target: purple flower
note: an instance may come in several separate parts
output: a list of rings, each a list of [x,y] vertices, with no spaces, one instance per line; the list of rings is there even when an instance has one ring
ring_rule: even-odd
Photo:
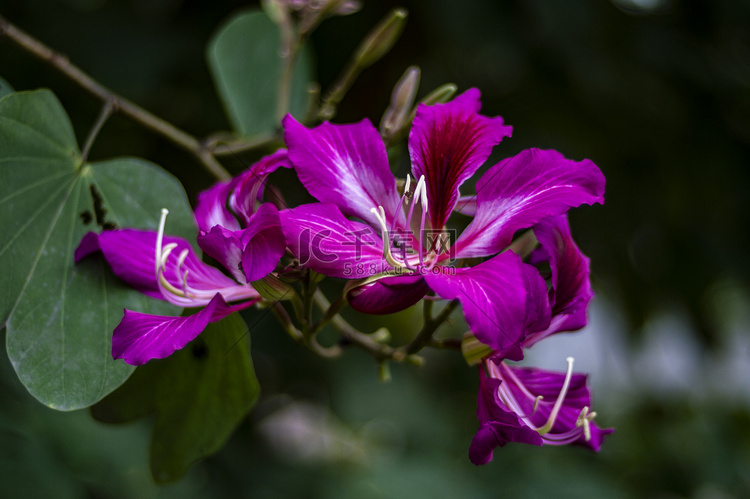
[[[164,235],[167,210],[163,210],[158,232],[125,229],[86,234],[75,252],[76,262],[95,252],[101,252],[115,274],[134,288],[149,296],[168,301],[181,307],[201,307],[194,315],[177,317],[152,315],[125,310],[123,319],[113,332],[112,355],[134,365],[140,365],[154,358],[163,358],[182,348],[200,334],[209,322],[215,322],[234,312],[253,305],[261,296],[249,283],[265,276],[274,270],[286,248],[276,207],[269,203],[260,203],[266,176],[280,166],[289,167],[286,151],[280,151],[263,159],[231,181],[218,184],[199,195],[195,216],[199,229],[198,244],[208,254],[225,266],[233,278],[228,277],[218,269],[204,263],[184,239]]]
[[[281,224],[288,246],[305,266],[329,276],[360,280],[349,285],[347,298],[353,308],[370,313],[388,313],[401,310],[419,301],[430,289],[443,298],[461,300],[467,321],[477,338],[507,358],[521,359],[521,344],[528,333],[549,330],[551,314],[546,285],[536,269],[511,252],[504,252],[516,231],[533,226],[546,217],[560,215],[575,205],[603,203],[604,177],[591,161],[574,162],[553,151],[530,149],[494,165],[477,181],[477,194],[471,199],[460,198],[459,187],[486,161],[493,147],[512,132],[500,117],[491,118],[480,115],[479,91],[471,89],[445,105],[419,106],[408,140],[414,183],[408,175],[401,196],[389,167],[384,143],[369,120],[349,125],[324,124],[309,130],[288,116],[283,121],[290,160],[305,188],[320,202],[280,211]],[[473,220],[452,245],[445,224],[454,210],[473,214]],[[474,267],[447,267],[454,258],[493,257]]]
[[[591,422],[596,414],[591,411],[591,398],[585,375],[572,373],[573,358],[568,358],[568,371],[564,373],[508,366],[499,352],[493,352],[480,367],[480,382],[477,413],[480,426],[472,442],[469,453],[471,461],[476,464],[485,464],[491,460],[494,448],[513,441],[540,445],[544,444],[561,445],[570,443],[584,446],[599,451],[604,435],[612,433],[614,429],[601,429]],[[586,309],[592,295],[589,279],[589,260],[580,251],[572,239],[566,217],[562,215],[543,219],[532,228],[541,246],[530,255],[532,263],[548,263],[551,271],[549,298],[552,316],[548,327],[528,334],[522,343],[525,348],[554,333],[579,329],[586,325]]]
[[[571,444],[582,445],[596,451],[600,449],[604,436],[613,432],[613,429],[600,429],[592,421],[597,413],[591,411],[591,395],[586,384],[587,376],[573,372],[573,358],[568,358],[568,372],[554,372],[533,368],[510,367],[500,360],[488,359],[480,370],[480,382],[477,413],[480,426],[472,441],[469,452],[470,461],[478,465],[488,463],[492,458],[494,448],[512,441],[540,445],[558,445]]]

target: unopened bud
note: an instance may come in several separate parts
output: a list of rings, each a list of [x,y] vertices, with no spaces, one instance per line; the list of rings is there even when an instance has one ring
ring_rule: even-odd
[[[402,8],[396,8],[391,11],[378,26],[375,27],[360,45],[355,53],[354,61],[359,70],[363,69],[371,65],[387,53],[393,46],[403,30],[405,26],[406,19],[408,14],[406,10]]]
[[[386,138],[391,137],[395,132],[405,125],[405,121],[414,102],[420,79],[420,68],[413,66],[406,70],[406,71],[394,87],[391,97],[390,105],[386,110],[381,121],[380,128],[381,134]]]
[[[457,90],[457,86],[452,83],[448,83],[439,87],[431,92],[420,101],[420,104],[429,105],[448,102],[455,94]]]

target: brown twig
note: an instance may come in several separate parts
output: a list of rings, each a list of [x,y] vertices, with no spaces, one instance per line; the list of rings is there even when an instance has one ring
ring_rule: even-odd
[[[163,137],[192,154],[203,165],[206,170],[219,180],[225,180],[232,177],[210,151],[206,149],[198,139],[119,95],[102,85],[69,61],[66,56],[53,50],[0,16],[0,36],[4,36],[26,51],[59,71],[89,93],[105,103],[109,103],[114,111],[123,114],[142,126]]]

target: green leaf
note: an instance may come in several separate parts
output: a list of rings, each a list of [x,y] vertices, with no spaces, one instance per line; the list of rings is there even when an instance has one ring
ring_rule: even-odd
[[[85,232],[115,225],[155,229],[164,204],[173,214],[169,232],[194,239],[195,230],[189,221],[192,215],[184,191],[177,180],[154,165],[138,159],[124,159],[81,165],[80,153],[67,115],[52,92],[42,90],[12,93],[0,100],[0,229],[5,238],[0,244],[0,324],[7,328],[7,347],[9,358],[21,381],[33,396],[50,407],[61,410],[73,410],[91,405],[122,384],[133,371],[131,366],[111,359],[111,335],[125,308],[153,314],[177,314],[179,309],[169,304],[143,296],[116,279],[101,258],[91,257],[74,265],[74,251]]]
[[[151,469],[155,480],[162,483],[176,480],[182,477],[193,463],[219,450],[256,402],[260,392],[260,387],[254,372],[249,352],[250,344],[247,326],[239,314],[233,314],[217,323],[210,324],[204,332],[184,348],[166,359],[153,360],[138,369],[125,384],[91,409],[93,416],[98,420],[111,423],[124,423],[151,414],[156,414],[151,443]]]
[[[0,78],[0,98],[4,97],[4,96],[14,92],[14,90],[12,86],[6,80],[1,77]]]
[[[273,133],[279,125],[277,118],[278,87],[282,68],[282,59],[280,55],[280,29],[260,10],[251,10],[232,16],[214,35],[207,48],[207,59],[212,76],[232,126],[239,134],[248,136]],[[297,62],[292,80],[290,106],[291,113],[298,119],[303,119],[308,108],[309,97],[307,91],[312,75],[310,50],[303,50]]]

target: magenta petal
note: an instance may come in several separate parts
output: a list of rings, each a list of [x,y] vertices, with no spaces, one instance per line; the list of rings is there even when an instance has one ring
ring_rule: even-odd
[[[76,252],[76,261],[99,249],[116,276],[144,294],[155,298],[164,299],[156,280],[155,259],[156,233],[151,231],[143,231],[132,229],[105,231],[100,234],[89,232],[83,239]],[[164,278],[175,288],[182,289],[184,272],[188,271],[187,285],[192,289],[210,293],[208,298],[195,298],[194,305],[206,305],[215,292],[220,291],[230,300],[254,298],[258,295],[251,287],[239,285],[220,271],[202,262],[195,254],[192,248],[183,238],[164,236],[163,245],[175,243],[176,247],[171,252],[165,266]],[[184,251],[188,251],[182,265],[178,268],[179,256]]]
[[[393,268],[383,260],[383,242],[369,225],[348,220],[335,205],[329,204],[314,203],[279,212],[282,228],[287,245],[303,266],[332,277],[340,277],[348,279],[357,279],[385,272]]]
[[[402,275],[385,277],[353,288],[347,294],[347,301],[352,308],[361,312],[371,314],[388,314],[401,311],[419,302],[429,290],[429,288],[421,275]]]
[[[286,168],[292,168],[286,150],[281,149],[252,165],[249,169],[237,176],[228,200],[228,206],[237,215],[244,226],[249,226],[251,218],[255,212],[255,207],[262,197],[268,175],[281,167]]]
[[[308,129],[296,121],[290,114],[282,120],[290,159],[302,183],[313,196],[323,203],[332,203],[338,206],[344,215],[360,218],[375,227],[380,226],[370,209],[383,206],[389,225],[395,216],[404,221],[395,180],[389,168],[385,146],[377,131],[368,120],[348,125],[336,125],[326,122],[312,129]]]
[[[545,217],[562,214],[572,207],[584,204],[603,203],[605,180],[598,168],[589,160],[578,162],[566,159],[558,152],[551,150],[529,149],[499,163],[488,170],[477,183],[477,207],[475,217],[456,242],[455,251],[460,258],[492,255],[506,248],[517,230],[531,226]]]
[[[552,276],[552,287],[550,300],[552,304],[552,320],[548,329],[527,336],[524,347],[529,347],[545,337],[558,332],[578,330],[587,324],[586,309],[593,295],[589,278],[589,259],[581,253],[572,238],[566,216],[562,215],[544,219],[534,226],[534,232],[549,260]]]
[[[200,234],[197,239],[198,244],[205,253],[216,260],[226,268],[238,282],[245,284],[247,283],[242,267],[242,256],[244,247],[241,240],[242,230],[229,230],[220,225],[215,225],[209,232]]]
[[[429,272],[425,273],[425,279],[430,288],[443,298],[460,300],[468,324],[477,339],[493,348],[500,357],[516,360],[523,358],[521,346],[530,325],[538,328],[547,326],[549,321],[549,306],[547,300],[546,285],[534,268],[532,273],[516,254],[507,251],[472,268],[457,268],[435,267]]]
[[[244,248],[242,255],[242,266],[247,282],[251,282],[263,278],[274,270],[286,249],[286,244],[280,223],[279,213],[276,207],[270,203],[264,203],[258,209],[248,220],[248,225],[241,237]]]
[[[498,398],[498,389],[501,381],[486,376],[483,370],[480,366],[480,385],[477,400],[477,417],[481,426],[472,440],[469,452],[470,460],[476,465],[483,465],[492,460],[493,452],[496,447],[501,447],[512,441],[542,446],[543,442],[539,433],[525,425],[514,412],[510,411]]]
[[[130,365],[141,365],[152,359],[166,357],[185,346],[194,339],[205,329],[209,322],[216,322],[234,312],[252,305],[254,301],[232,306],[227,305],[222,296],[217,293],[211,301],[200,311],[194,315],[173,317],[150,315],[126,310],[123,319],[113,332],[112,349],[112,356],[116,359],[121,358]]]
[[[533,368],[510,367],[503,364],[498,367],[505,372],[510,372],[513,376],[503,376],[504,388],[512,393],[520,409],[536,427],[542,427],[546,422],[564,383],[565,373]],[[585,374],[574,373],[561,409],[550,432],[542,436],[546,444],[556,445],[570,443],[585,446],[598,451],[604,436],[613,432],[613,429],[602,429],[591,423],[591,439],[587,442],[581,430],[577,432],[576,421],[585,406],[592,410],[592,401]],[[535,397],[543,396],[534,412]],[[560,435],[574,433],[573,437],[555,439]]]
[[[203,232],[209,232],[214,226],[219,225],[231,231],[236,231],[245,226],[254,212],[256,203],[260,201],[268,175],[280,167],[291,168],[286,149],[281,149],[270,155],[265,157],[231,180],[218,183],[203,192],[199,193],[194,214],[199,230]]]
[[[209,232],[214,226],[220,226],[230,231],[239,230],[241,227],[237,219],[234,215],[227,207],[227,200],[236,181],[237,180],[233,179],[228,181],[217,183],[210,188],[198,194],[196,206],[194,212],[194,216],[199,232]]]
[[[511,136],[512,127],[504,125],[501,117],[490,118],[480,115],[480,92],[476,89],[470,89],[448,103],[429,106],[422,105],[418,107],[409,138],[409,150],[412,162],[412,173],[417,180],[424,174],[429,202],[429,216],[433,228],[443,228],[458,199],[460,185],[473,174],[488,158],[493,147],[505,137]]]

